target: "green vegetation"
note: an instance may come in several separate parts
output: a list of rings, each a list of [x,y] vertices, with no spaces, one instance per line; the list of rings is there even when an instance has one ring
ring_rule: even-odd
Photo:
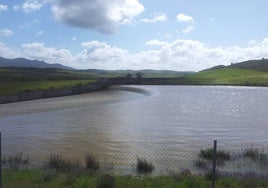
[[[178,172],[171,171],[166,175],[153,176],[147,175],[154,170],[153,165],[146,160],[138,158],[136,166],[137,171],[137,175],[118,175],[106,174],[101,168],[97,159],[93,155],[89,154],[85,156],[85,160],[83,165],[78,161],[67,160],[59,155],[51,155],[44,166],[37,169],[27,168],[27,163],[29,166],[29,157],[25,158],[20,154],[14,157],[11,157],[2,161],[4,168],[2,172],[2,183],[4,188],[35,187],[44,187],[53,188],[62,187],[83,188],[87,187],[94,188],[137,188],[141,187],[152,188],[175,188],[206,188],[211,186],[211,173],[209,169],[202,175],[193,174],[189,169],[182,169]],[[264,176],[256,176],[253,174],[245,174],[242,176],[232,176],[225,175],[218,173],[220,174],[216,174],[216,188],[223,188],[229,187],[236,188],[263,188],[268,187],[268,179]],[[199,157],[206,158],[207,162],[211,160],[211,148],[200,150]],[[216,154],[219,158],[228,160],[230,156],[229,156],[228,152],[220,151]],[[244,152],[245,157],[248,158],[255,157],[252,151],[257,151],[254,149],[249,149]],[[199,160],[199,164],[203,166],[203,161]],[[265,153],[258,151],[259,156]],[[17,167],[13,168],[13,164]]]
[[[90,170],[97,170],[99,167],[99,163],[95,157],[96,156],[90,155],[92,154],[87,154],[85,161],[86,165],[86,168]]]
[[[0,96],[19,93],[21,92],[37,90],[44,90],[61,88],[68,87],[72,87],[78,85],[82,85],[89,84],[96,81],[97,80],[62,80],[58,81],[26,81],[8,82],[0,83],[0,88],[1,88],[0,92]]]
[[[53,69],[51,68],[31,68],[11,67],[0,67],[0,83],[2,82],[6,82],[27,81],[46,81],[67,80],[90,80],[99,78],[99,76],[93,73],[81,72],[74,70]]]
[[[213,160],[213,156],[214,150],[213,148],[208,148],[204,150],[202,150],[200,151],[199,156],[199,157],[210,160]],[[224,160],[228,160],[230,159],[230,155],[229,152],[226,152],[222,150],[220,150],[216,152],[216,155],[217,159]]]
[[[132,176],[120,176],[102,175],[91,173],[86,173],[79,175],[75,175],[68,173],[64,173],[55,171],[41,170],[15,170],[3,170],[3,187],[7,188],[36,187],[36,188],[40,187],[54,188],[61,187],[84,188],[99,188],[103,187],[110,188],[138,188],[142,187],[151,188],[175,188],[206,188],[211,186],[211,182],[204,177],[189,175],[164,176],[154,177],[142,176],[138,177]],[[224,188],[228,187],[237,188],[261,188],[268,187],[268,179],[262,178],[244,177],[239,178],[229,177],[219,177],[216,183],[216,188]]]
[[[142,70],[138,71],[130,70],[98,70],[94,69],[82,70],[71,70],[52,68],[34,68],[12,67],[0,67],[0,96],[21,93],[19,92],[38,90],[44,90],[61,88],[87,84],[95,81],[100,78],[114,78],[118,77],[122,78],[139,78],[139,84],[150,85],[231,85],[254,86],[268,86],[268,60],[264,59],[260,60],[253,60],[235,64],[231,64],[230,66],[217,66],[207,70],[201,71],[197,73],[189,72],[183,72],[163,70]]]
[[[251,70],[242,69],[228,68],[222,68],[218,69],[213,69],[199,72],[185,77],[188,81],[189,84],[210,85],[261,85],[268,86],[268,72],[263,72]]]
[[[145,159],[140,159],[139,157],[137,160],[137,164],[136,166],[137,172],[142,174],[143,173],[150,173],[154,170],[154,166]]]

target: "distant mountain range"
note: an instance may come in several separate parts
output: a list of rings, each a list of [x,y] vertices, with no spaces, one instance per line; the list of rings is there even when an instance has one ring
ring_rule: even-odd
[[[167,77],[165,76],[172,77],[176,77],[181,76],[187,74],[191,74],[195,72],[182,72],[178,71],[160,70],[136,70],[138,71],[130,70],[109,70],[93,69],[89,69],[87,70],[81,70],[78,72],[94,73],[98,75],[114,76],[116,75],[118,76],[123,75],[127,73],[135,74],[138,72],[140,72],[148,77]],[[11,67],[34,68],[53,68],[57,69],[74,70],[73,68],[59,64],[50,64],[43,61],[24,59],[26,58],[7,59],[0,57],[0,67]],[[229,66],[219,65],[205,70],[213,70],[225,68],[231,68],[242,69],[253,70],[257,71],[268,72],[268,59],[261,59],[259,60],[251,60],[238,63],[233,63]]]
[[[54,68],[58,69],[73,70],[73,68],[62,65],[57,63],[58,64],[50,64],[43,61],[33,60],[26,59],[24,58],[8,59],[0,57],[0,67],[22,67],[29,68],[27,67],[38,68]]]

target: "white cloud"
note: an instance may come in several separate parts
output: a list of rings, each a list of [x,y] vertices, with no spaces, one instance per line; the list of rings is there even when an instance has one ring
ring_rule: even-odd
[[[145,43],[146,45],[153,46],[164,46],[168,44],[168,42],[166,41],[160,41],[156,39],[152,39],[154,40],[150,40]]]
[[[23,44],[20,49],[14,50],[0,42],[0,55],[7,58],[24,57],[31,59],[43,60],[49,63],[59,63],[77,68],[115,69],[165,69],[185,71],[196,71],[212,67],[220,64],[227,65],[231,63],[239,62],[251,59],[255,59],[268,58],[268,38],[266,38],[261,41],[257,41],[245,47],[234,46],[226,47],[209,47],[204,43],[194,40],[176,40],[172,42],[160,41],[156,39],[146,42],[147,45],[158,46],[160,49],[152,50],[146,50],[135,53],[131,53],[125,49],[110,45],[104,42],[96,41],[88,41],[82,43],[82,49],[78,54],[73,54],[67,49],[59,49],[45,46],[43,43],[33,43]]]
[[[72,55],[69,50],[65,49],[57,49],[49,47],[46,47],[43,43],[39,43],[35,42],[37,43],[32,43],[22,44],[22,50],[23,57],[30,58],[28,59],[33,59],[45,61],[49,63],[60,63],[64,64],[68,66],[74,66],[74,59]]]
[[[111,46],[104,42],[95,41],[91,41],[87,42],[83,42],[81,46],[85,49],[76,56],[79,61],[83,67],[87,67],[87,66],[92,68],[97,67],[104,69],[112,69],[116,67],[124,67],[128,59],[128,51],[120,48]]]
[[[14,34],[13,31],[12,31],[8,29],[4,29],[0,30],[0,37],[8,37]]]
[[[163,13],[155,13],[154,17],[150,19],[145,18],[141,19],[142,22],[147,23],[148,23],[163,22],[167,20],[167,16]]]
[[[182,13],[181,13],[177,15],[177,21],[180,22],[186,22],[193,23],[194,22],[194,18],[190,16],[186,15]]]
[[[8,9],[7,5],[0,4],[0,11],[7,11]]]
[[[20,53],[15,50],[8,47],[7,47],[5,43],[0,42],[0,57],[11,58],[17,58],[21,56]]]
[[[21,10],[26,13],[30,13],[38,10],[42,8],[43,4],[44,2],[45,4],[45,1],[43,2],[42,3],[37,0],[27,0],[21,5],[17,5],[13,6],[13,10],[16,11]]]
[[[182,30],[182,33],[187,34],[193,31],[194,30],[194,26],[192,25],[190,25],[188,26]]]
[[[67,0],[58,0],[52,7],[52,11],[54,16],[56,20],[60,21],[72,26],[84,28],[88,28],[99,31],[105,33],[114,33],[121,24],[130,23],[133,19],[144,11],[143,5],[137,0],[115,0],[111,1],[103,0]]]

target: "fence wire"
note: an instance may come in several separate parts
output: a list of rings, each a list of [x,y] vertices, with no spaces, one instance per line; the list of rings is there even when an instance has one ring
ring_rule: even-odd
[[[17,143],[15,142],[7,143],[2,139],[2,163],[4,167],[8,167],[10,159],[15,156],[20,157],[22,161],[27,161],[33,166],[42,166],[47,163],[52,155],[58,155],[67,160],[77,161],[85,166],[85,160],[88,155],[94,156],[98,162],[101,169],[108,172],[119,174],[133,174],[137,173],[137,163],[138,159],[145,160],[154,166],[154,170],[151,175],[160,175],[181,172],[189,172],[193,174],[204,174],[210,171],[212,167],[212,160],[211,155],[213,144],[212,142],[206,145],[188,144],[177,142],[121,142],[91,141],[82,141],[78,144],[56,142],[52,144],[31,143],[23,142]],[[227,176],[263,176],[268,177],[268,147],[257,145],[227,145],[223,143],[218,143],[217,152],[217,162],[216,167],[218,175]]]

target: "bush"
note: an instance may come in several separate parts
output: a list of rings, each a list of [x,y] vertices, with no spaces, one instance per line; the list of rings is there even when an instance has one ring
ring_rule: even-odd
[[[204,150],[202,150],[200,151],[199,156],[199,157],[210,160],[213,160],[214,149],[212,148],[208,148]],[[216,152],[216,155],[217,159],[224,160],[228,160],[230,159],[230,155],[229,152],[226,152],[222,150],[220,150]]]
[[[93,155],[89,154],[86,156],[85,162],[86,164],[86,168],[92,170],[100,169],[99,168],[99,163]]]
[[[154,166],[150,163],[146,161],[148,160],[145,159],[142,159],[138,158],[137,161],[137,163],[136,168],[138,173],[150,173],[154,170]]]

